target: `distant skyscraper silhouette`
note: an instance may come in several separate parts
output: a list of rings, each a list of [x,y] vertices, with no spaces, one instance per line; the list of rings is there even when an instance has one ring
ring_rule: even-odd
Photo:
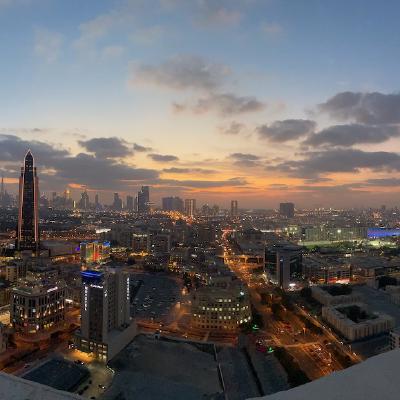
[[[90,199],[88,194],[85,188],[85,191],[81,193],[81,198],[79,202],[79,208],[82,210],[88,210],[90,206]]]
[[[132,212],[134,211],[134,198],[132,196],[128,195],[127,194],[126,201],[126,207],[127,211]]]
[[[293,218],[295,214],[295,208],[294,203],[280,203],[280,207],[279,211],[281,216],[288,218]]]
[[[236,200],[232,200],[231,203],[231,216],[234,217],[238,216],[238,201]]]
[[[150,211],[150,195],[149,186],[142,186],[141,190],[138,193],[138,212],[141,213],[146,213]]]
[[[194,217],[194,216],[196,213],[196,200],[194,199],[185,199],[185,214],[190,217]]]
[[[16,244],[17,250],[31,250],[37,252],[39,248],[39,230],[38,223],[39,219],[38,208],[39,189],[38,184],[38,178],[33,156],[29,149],[24,160],[24,165],[21,169],[21,173],[19,181],[19,208],[17,232],[17,242]]]

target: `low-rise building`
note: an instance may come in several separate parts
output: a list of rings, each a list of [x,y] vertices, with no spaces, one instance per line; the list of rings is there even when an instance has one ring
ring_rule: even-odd
[[[350,283],[352,276],[351,272],[352,272],[350,263],[348,259],[334,255],[322,255],[310,254],[303,257],[303,265],[304,277],[311,282],[320,284]]]
[[[213,331],[222,331],[226,330],[233,331],[237,330],[241,324],[249,323],[252,319],[249,295],[246,287],[238,280],[234,280],[230,275],[222,277],[215,277],[208,286],[204,286],[198,289],[193,296],[192,307],[192,326],[195,328]]]
[[[106,262],[110,257],[110,242],[99,242],[95,241],[93,242],[84,242],[80,244],[81,261],[88,264]]]
[[[322,308],[322,315],[323,319],[342,334],[347,339],[351,341],[359,340],[371,336],[377,335],[384,332],[387,332],[394,328],[395,323],[394,318],[388,315],[375,313],[369,311],[365,304],[359,303],[352,303],[354,304],[340,305]]]
[[[65,317],[65,283],[61,281],[53,282],[34,278],[27,279],[11,290],[10,318],[12,325],[16,331],[25,334],[50,333],[64,325]]]
[[[331,286],[313,286],[311,289],[312,293],[312,297],[320,303],[325,306],[332,306],[342,304],[347,304],[356,303],[361,301],[361,296],[358,294],[351,291],[351,286],[344,286],[349,292],[345,294],[340,294],[343,292],[340,290],[343,286],[341,285],[335,285]]]

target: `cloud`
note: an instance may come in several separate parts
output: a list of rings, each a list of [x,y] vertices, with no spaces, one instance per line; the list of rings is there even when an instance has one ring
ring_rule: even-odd
[[[364,93],[347,91],[349,92],[342,92],[337,94],[318,106],[318,110],[331,116],[332,118],[340,120],[351,120],[360,123],[376,125],[379,124],[393,124],[400,123],[400,94],[396,93],[392,94],[385,94],[377,92],[370,92]]]
[[[173,167],[171,168],[166,168],[162,170],[163,172],[177,174],[188,174],[192,173],[209,174],[216,173],[217,171],[211,169],[195,168],[183,168]]]
[[[122,26],[132,19],[132,14],[122,9],[113,9],[107,13],[101,14],[83,23],[79,27],[80,35],[74,43],[75,48],[83,51],[92,50],[94,45],[96,44],[98,40],[104,37],[114,28]]]
[[[62,45],[64,40],[62,35],[57,32],[53,32],[43,28],[35,29],[34,38],[34,50],[35,54],[46,62],[51,63],[57,60],[60,54]]]
[[[253,154],[245,153],[234,153],[229,155],[230,158],[233,159],[235,165],[243,167],[254,167],[259,165],[258,161],[261,158]]]
[[[180,55],[172,58],[158,65],[143,64],[136,67],[133,73],[132,83],[144,83],[176,90],[183,90],[190,89],[208,91],[219,87],[230,73],[229,69],[226,65],[211,63],[200,57],[187,55]]]
[[[225,180],[185,180],[163,179],[159,180],[159,183],[167,185],[174,185],[175,187],[190,188],[206,189],[211,188],[244,186],[248,184],[247,183],[246,179],[238,177]]]
[[[230,156],[231,158],[242,161],[245,160],[255,161],[260,159],[261,158],[253,154],[245,153],[232,153]]]
[[[277,170],[288,175],[305,179],[313,179],[325,174],[334,173],[357,173],[362,169],[369,169],[373,171],[400,171],[400,156],[396,153],[380,151],[374,152],[365,152],[361,150],[351,149],[336,148],[331,150],[306,152],[302,154],[303,159],[297,160],[289,160],[275,165],[268,165],[267,170]]]
[[[117,45],[110,45],[104,47],[101,52],[101,56],[103,59],[110,60],[117,58],[118,58],[123,54],[125,50],[123,46]]]
[[[158,162],[167,162],[178,161],[179,159],[179,158],[173,155],[165,155],[153,153],[149,154],[148,153],[148,157],[152,159],[153,161]]]
[[[315,134],[310,135],[310,137],[303,143],[314,146],[322,145],[345,146],[351,146],[356,144],[377,143],[385,142],[391,138],[400,136],[400,131],[398,127],[394,126],[380,125],[376,126],[357,124],[350,124],[348,125],[337,125],[331,126]]]
[[[81,153],[76,156],[65,157],[59,159],[54,162],[53,166],[56,170],[57,177],[63,179],[65,182],[86,185],[91,188],[96,189],[112,190],[121,189],[126,189],[129,184],[134,184],[138,182],[150,180],[158,178],[159,174],[156,170],[140,168],[135,168],[108,158],[99,158],[87,154]]]
[[[256,128],[256,131],[261,139],[267,139],[273,142],[284,142],[298,139],[313,133],[317,123],[311,120],[299,119],[288,119],[286,120],[276,121],[269,125],[262,125]]]
[[[243,16],[242,12],[238,8],[237,6],[239,2],[232,0],[229,1],[225,0],[196,0],[198,8],[197,13],[196,12],[198,22],[204,25],[212,25],[220,27],[223,26],[230,26],[237,25],[241,20]]]
[[[241,133],[245,128],[245,125],[234,121],[230,123],[230,125],[224,127],[220,127],[219,130],[220,133],[228,135],[237,135]]]
[[[143,45],[151,45],[159,41],[163,38],[164,38],[166,33],[164,28],[161,26],[151,26],[153,27],[148,27],[140,29],[137,30],[131,37],[132,41],[138,44]]]
[[[275,22],[266,22],[262,23],[260,28],[261,32],[266,34],[270,36],[270,35],[274,35],[273,36],[281,34],[283,31],[283,29],[281,25]]]
[[[53,190],[62,188],[69,184],[73,183],[86,186],[93,189],[110,190],[125,189],[129,184],[133,184],[144,181],[155,180],[159,178],[159,171],[151,169],[138,168],[116,161],[115,159],[99,157],[92,155],[81,153],[75,156],[66,150],[54,145],[44,142],[34,140],[30,141],[25,140],[13,135],[0,135],[0,163],[7,163],[7,170],[15,170],[15,164],[9,165],[10,162],[14,163],[20,160],[21,164],[28,149],[31,149],[39,170],[40,185]]]
[[[136,143],[134,143],[133,147],[134,151],[139,152],[148,152],[154,150],[150,147],[147,147],[140,145]]]
[[[19,138],[18,136],[5,134],[0,134],[0,161],[13,162],[20,160],[22,161],[28,149],[31,149],[35,159],[40,160],[41,165],[47,166],[51,166],[55,158],[64,157],[69,154],[68,151],[61,148],[57,148],[47,143],[41,141],[33,140],[30,141]]]
[[[256,98],[252,96],[238,96],[232,93],[213,93],[208,96],[203,98],[199,98],[195,104],[188,105],[176,103],[173,105],[175,112],[182,112],[188,110],[198,114],[202,114],[210,112],[215,112],[221,116],[225,117],[240,114],[259,112],[265,108],[265,104],[260,101]]]
[[[87,150],[87,151],[96,155],[96,157],[103,158],[122,158],[133,154],[133,149],[125,140],[114,137],[110,137],[106,138],[94,138],[84,141],[82,140],[77,142],[82,146]]]
[[[372,179],[369,179],[361,183],[360,185],[371,186],[390,187],[400,186],[400,178],[376,178]]]

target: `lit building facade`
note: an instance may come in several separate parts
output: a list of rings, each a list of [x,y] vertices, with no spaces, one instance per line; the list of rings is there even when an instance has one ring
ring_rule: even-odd
[[[190,217],[194,217],[196,213],[196,200],[194,199],[185,199],[185,214]]]
[[[81,306],[81,325],[80,329],[75,336],[75,343],[77,348],[81,351],[93,354],[94,357],[102,361],[106,362],[112,358],[124,347],[132,340],[136,333],[136,326],[130,315],[130,277],[128,273],[121,268],[108,268],[103,271],[87,270],[81,273],[82,279]]]
[[[58,329],[63,327],[65,319],[65,283],[59,282],[50,284],[44,281],[34,279],[32,280],[27,280],[20,285],[11,290],[10,305],[10,318],[12,325],[17,332],[24,334],[50,333]]]
[[[110,257],[110,242],[99,242],[95,241],[93,242],[84,242],[80,244],[81,261],[88,264],[93,263],[99,263],[107,261]]]
[[[355,241],[360,240],[367,239],[368,235],[368,227],[327,227],[322,225],[317,227],[307,227],[302,229],[302,243],[313,242],[328,242],[351,241]]]
[[[39,233],[39,219],[38,204],[39,192],[37,172],[34,162],[33,156],[30,150],[26,154],[24,161],[24,165],[21,169],[21,174],[19,180],[19,195],[18,218],[17,235],[16,246],[17,250],[31,250],[38,253],[40,240]]]
[[[17,279],[25,278],[27,273],[27,267],[26,263],[22,262],[17,262],[14,264],[10,265],[6,265],[5,270],[5,276],[6,280],[10,282],[15,283],[19,280]]]
[[[239,327],[242,324],[251,322],[251,309],[249,295],[247,289],[238,281],[233,281],[231,277],[219,277],[214,283],[200,288],[195,292],[192,303],[192,327],[199,329],[203,329],[213,331],[236,331]]]

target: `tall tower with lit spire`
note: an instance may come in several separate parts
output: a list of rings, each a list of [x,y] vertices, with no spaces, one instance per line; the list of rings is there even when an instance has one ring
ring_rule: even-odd
[[[29,149],[25,156],[24,165],[21,169],[21,174],[19,180],[19,208],[17,234],[16,246],[18,250],[31,250],[35,252],[39,251],[39,241],[40,243],[38,222],[39,218],[38,211],[38,196],[39,190],[37,173],[33,156]]]

